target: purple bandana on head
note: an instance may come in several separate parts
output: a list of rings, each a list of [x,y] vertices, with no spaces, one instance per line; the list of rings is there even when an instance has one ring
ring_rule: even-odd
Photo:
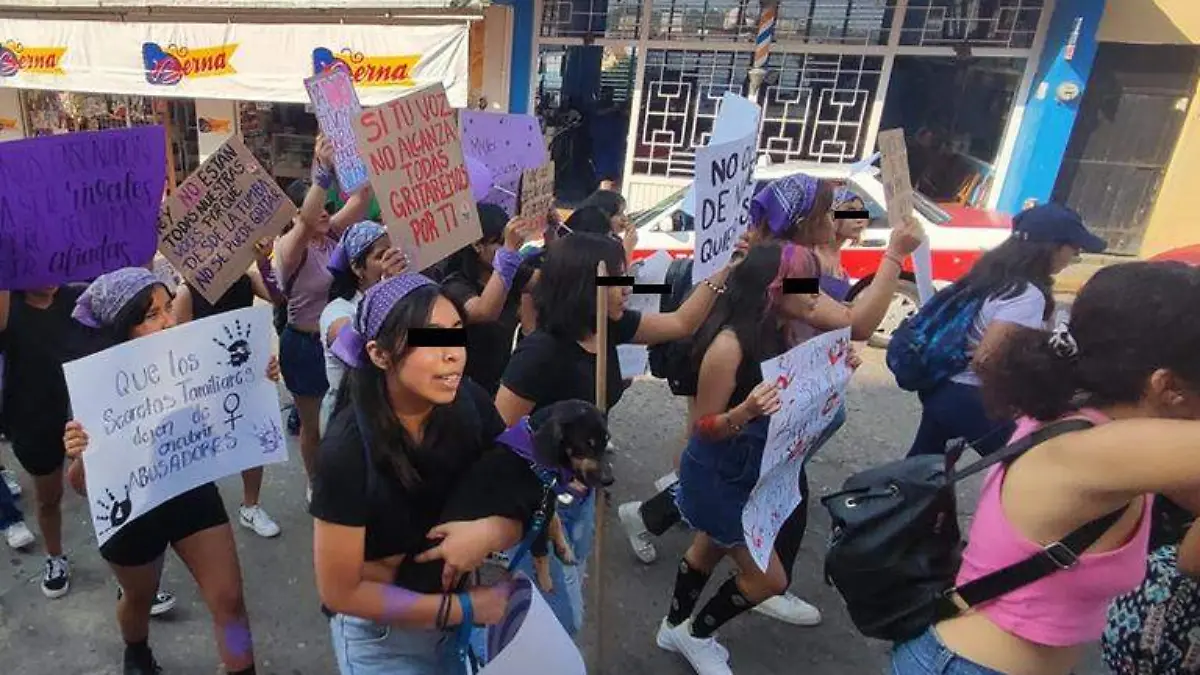
[[[422,287],[436,284],[432,280],[421,274],[410,273],[400,275],[379,283],[367,290],[359,305],[354,325],[343,328],[331,347],[331,352],[347,365],[353,368],[363,368],[362,354],[366,343],[377,336],[385,320],[395,305],[410,293]]]
[[[124,307],[144,289],[157,284],[166,287],[158,276],[146,268],[131,267],[121,269],[102,275],[93,281],[80,296],[72,313],[72,317],[82,324],[95,328],[111,326]]]
[[[356,223],[346,230],[327,264],[327,268],[335,272],[349,272],[352,261],[357,259],[381,238],[387,235],[386,229],[382,225],[370,220]]]
[[[807,216],[815,204],[819,180],[806,174],[796,174],[774,181],[755,195],[750,206],[750,218],[755,223],[765,220],[772,233],[778,235],[785,231],[789,225]]]

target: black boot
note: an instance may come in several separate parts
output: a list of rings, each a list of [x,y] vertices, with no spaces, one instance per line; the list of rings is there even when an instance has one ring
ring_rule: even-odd
[[[146,642],[132,644],[127,643],[125,650],[123,675],[161,675],[162,670],[155,660],[151,651]]]

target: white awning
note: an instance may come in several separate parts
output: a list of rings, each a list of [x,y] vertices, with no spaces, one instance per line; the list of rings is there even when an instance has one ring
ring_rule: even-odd
[[[419,84],[441,81],[453,105],[466,106],[468,83],[468,23],[463,21],[432,25],[175,23],[0,19],[0,87],[130,95],[307,103],[303,80],[329,64],[348,68],[364,105],[383,103]]]
[[[22,0],[18,2],[0,0],[0,9],[45,10],[81,10],[168,9],[185,8],[190,9],[263,10],[279,9],[298,10],[363,10],[404,11],[428,9],[452,9],[477,8],[483,4],[482,0]]]

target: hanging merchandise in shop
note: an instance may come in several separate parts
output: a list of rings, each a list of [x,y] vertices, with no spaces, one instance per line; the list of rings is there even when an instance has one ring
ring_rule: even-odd
[[[363,104],[370,105],[386,102],[420,84],[441,81],[453,106],[465,106],[469,84],[468,27],[466,22],[430,26],[279,24],[173,24],[0,19],[0,87],[152,96],[308,103],[303,80],[327,69],[342,69],[351,76]]]

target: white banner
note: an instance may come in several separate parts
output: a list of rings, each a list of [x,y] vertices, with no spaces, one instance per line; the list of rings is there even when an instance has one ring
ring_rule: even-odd
[[[729,263],[739,238],[748,226],[750,201],[753,197],[756,134],[750,133],[736,140],[709,145],[696,149],[694,191],[696,200],[695,211],[695,260],[692,276],[693,284],[700,283]]]
[[[63,365],[74,417],[89,434],[89,445],[83,456],[93,524],[101,545],[128,523],[170,499],[196,487],[254,467],[288,460],[276,386],[265,377],[271,353],[272,315],[267,307],[255,307],[224,313],[135,340]]]
[[[844,328],[817,336],[797,346],[780,356],[761,363],[763,382],[777,382],[780,391],[781,409],[771,417],[758,480],[743,511],[744,536],[752,556],[761,569],[767,569],[774,542],[784,522],[800,504],[799,475],[818,440],[844,402],[847,385],[853,371],[846,362],[850,352],[850,329]]]
[[[0,19],[0,87],[172,97],[308,103],[303,80],[330,67],[348,70],[364,105],[386,102],[417,85],[442,82],[453,105],[466,106],[468,88],[468,22],[438,25],[246,24],[161,23]]]

